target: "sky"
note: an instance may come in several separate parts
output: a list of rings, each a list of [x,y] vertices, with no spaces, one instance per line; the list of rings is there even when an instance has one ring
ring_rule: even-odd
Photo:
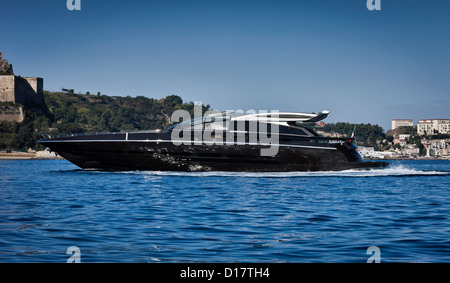
[[[0,50],[13,66],[16,75],[44,77],[44,90],[56,91],[66,88],[82,93],[88,92],[119,96],[145,96],[158,99],[173,94],[181,96],[184,101],[200,101],[218,110],[272,110],[302,112],[315,112],[326,110],[331,112],[325,122],[341,122],[378,124],[386,130],[391,129],[391,119],[414,119],[415,125],[419,119],[450,118],[450,0],[381,0],[381,10],[368,11],[365,0],[278,0],[274,1],[222,0],[81,0],[81,10],[67,10],[67,0],[0,0]]]

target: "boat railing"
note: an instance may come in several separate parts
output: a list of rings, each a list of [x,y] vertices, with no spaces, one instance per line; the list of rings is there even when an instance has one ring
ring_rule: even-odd
[[[47,139],[50,138],[57,138],[76,137],[91,136],[106,135],[110,135],[136,133],[158,133],[162,131],[160,130],[132,130],[130,131],[110,132],[86,132],[80,133],[64,134],[60,135],[40,134],[40,135]]]

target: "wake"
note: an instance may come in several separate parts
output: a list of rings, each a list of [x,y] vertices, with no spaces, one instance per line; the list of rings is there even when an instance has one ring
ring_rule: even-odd
[[[304,172],[227,172],[221,171],[199,172],[186,172],[164,171],[141,171],[136,173],[145,175],[164,176],[177,176],[200,177],[236,177],[259,178],[286,178],[309,177],[377,177],[396,176],[400,177],[405,176],[435,176],[450,175],[450,171],[428,170],[419,170],[405,167],[401,165],[380,169],[356,170],[356,169],[340,171],[326,171]]]

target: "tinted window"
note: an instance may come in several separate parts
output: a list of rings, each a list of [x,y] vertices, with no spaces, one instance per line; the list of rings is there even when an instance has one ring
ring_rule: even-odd
[[[290,128],[291,132],[291,134],[306,136],[308,136],[308,135],[303,129],[297,128]]]

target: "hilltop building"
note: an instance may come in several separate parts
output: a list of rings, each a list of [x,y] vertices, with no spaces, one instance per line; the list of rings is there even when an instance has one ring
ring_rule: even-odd
[[[31,104],[29,103],[41,104],[43,101],[43,79],[38,77],[23,77],[14,75],[12,65],[8,63],[8,60],[3,59],[3,52],[0,52],[0,102],[9,102],[21,104]]]
[[[417,125],[417,133],[420,135],[441,134],[449,134],[450,132],[450,120],[448,119],[425,119],[423,120],[419,120],[419,122]]]
[[[392,130],[393,130],[401,126],[413,126],[413,120],[411,119],[392,119]]]
[[[3,102],[3,105],[0,105],[0,120],[22,122],[24,118],[24,114],[23,105],[41,105],[44,103],[43,92],[43,79],[38,77],[23,77],[14,75],[12,66],[8,61],[3,58],[3,52],[0,51],[0,102]]]

